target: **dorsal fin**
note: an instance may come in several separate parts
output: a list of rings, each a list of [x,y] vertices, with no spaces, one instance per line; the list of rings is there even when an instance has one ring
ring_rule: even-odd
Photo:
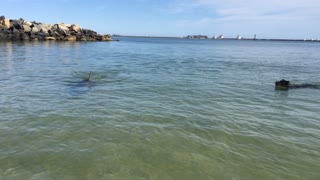
[[[92,72],[90,71],[87,81],[91,82],[90,81],[92,80],[91,77]]]

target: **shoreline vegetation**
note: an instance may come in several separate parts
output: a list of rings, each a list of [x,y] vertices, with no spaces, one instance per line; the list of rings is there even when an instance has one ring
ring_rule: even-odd
[[[94,31],[89,29],[85,29],[76,24],[72,24],[58,23],[53,25],[51,24],[42,23],[34,21],[30,22],[25,20],[21,18],[16,20],[14,19],[9,19],[4,16],[0,16],[0,41],[7,41],[5,40],[14,41],[30,41],[45,40],[68,41],[112,41],[111,35],[101,35]]]

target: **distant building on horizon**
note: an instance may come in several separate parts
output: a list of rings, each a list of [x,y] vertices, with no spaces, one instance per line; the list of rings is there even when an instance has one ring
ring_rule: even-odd
[[[195,39],[206,39],[209,37],[205,35],[189,35],[184,38]]]
[[[239,40],[241,40],[243,38],[239,35],[237,35],[236,39]]]

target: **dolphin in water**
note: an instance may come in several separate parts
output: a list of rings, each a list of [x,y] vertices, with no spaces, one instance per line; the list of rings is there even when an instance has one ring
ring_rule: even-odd
[[[276,81],[275,84],[275,89],[278,90],[286,90],[290,89],[305,88],[313,88],[320,89],[320,85],[310,84],[291,84],[290,81],[288,81],[283,79],[279,81]]]
[[[71,93],[72,94],[83,94],[89,91],[89,89],[90,89],[96,85],[96,83],[94,80],[93,82],[92,73],[91,71],[88,76],[89,77],[85,79],[80,81],[72,81],[67,84],[67,86],[71,87],[69,89],[69,90]]]
[[[88,78],[85,79],[81,81],[77,82],[73,82],[71,85],[71,86],[80,87],[86,87],[90,88],[96,85],[96,84],[93,80],[92,76],[92,72],[89,72]]]
[[[91,78],[92,73],[91,70],[90,72],[87,79],[85,81],[90,84],[93,83],[92,76]]]

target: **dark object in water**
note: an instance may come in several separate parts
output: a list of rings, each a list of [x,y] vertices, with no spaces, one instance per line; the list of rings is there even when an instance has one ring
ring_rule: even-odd
[[[303,88],[318,88],[320,87],[319,85],[307,84],[290,84],[290,81],[288,81],[283,79],[279,81],[276,81],[275,84],[275,89],[278,90],[288,90],[290,87],[290,89]]]
[[[68,86],[69,86],[68,90],[71,94],[75,95],[79,95],[87,93],[90,89],[96,85],[96,82],[94,82],[92,77],[92,73],[90,72],[88,76],[88,78],[86,78],[80,81],[69,81],[67,85]]]
[[[92,81],[91,76],[92,73],[91,70],[87,79],[88,82]]]
[[[288,90],[290,85],[290,82],[283,79],[279,81],[276,81],[275,84],[275,89],[278,90]]]
[[[87,79],[84,80],[78,83],[77,86],[85,86],[89,88],[93,87],[94,85],[95,87],[95,83],[92,79],[92,73],[90,70],[90,72]]]
[[[75,82],[72,83],[72,86],[79,87],[86,87],[90,88],[96,85],[95,84],[95,83],[92,78],[92,73],[90,72],[88,76],[89,77],[81,81]]]

